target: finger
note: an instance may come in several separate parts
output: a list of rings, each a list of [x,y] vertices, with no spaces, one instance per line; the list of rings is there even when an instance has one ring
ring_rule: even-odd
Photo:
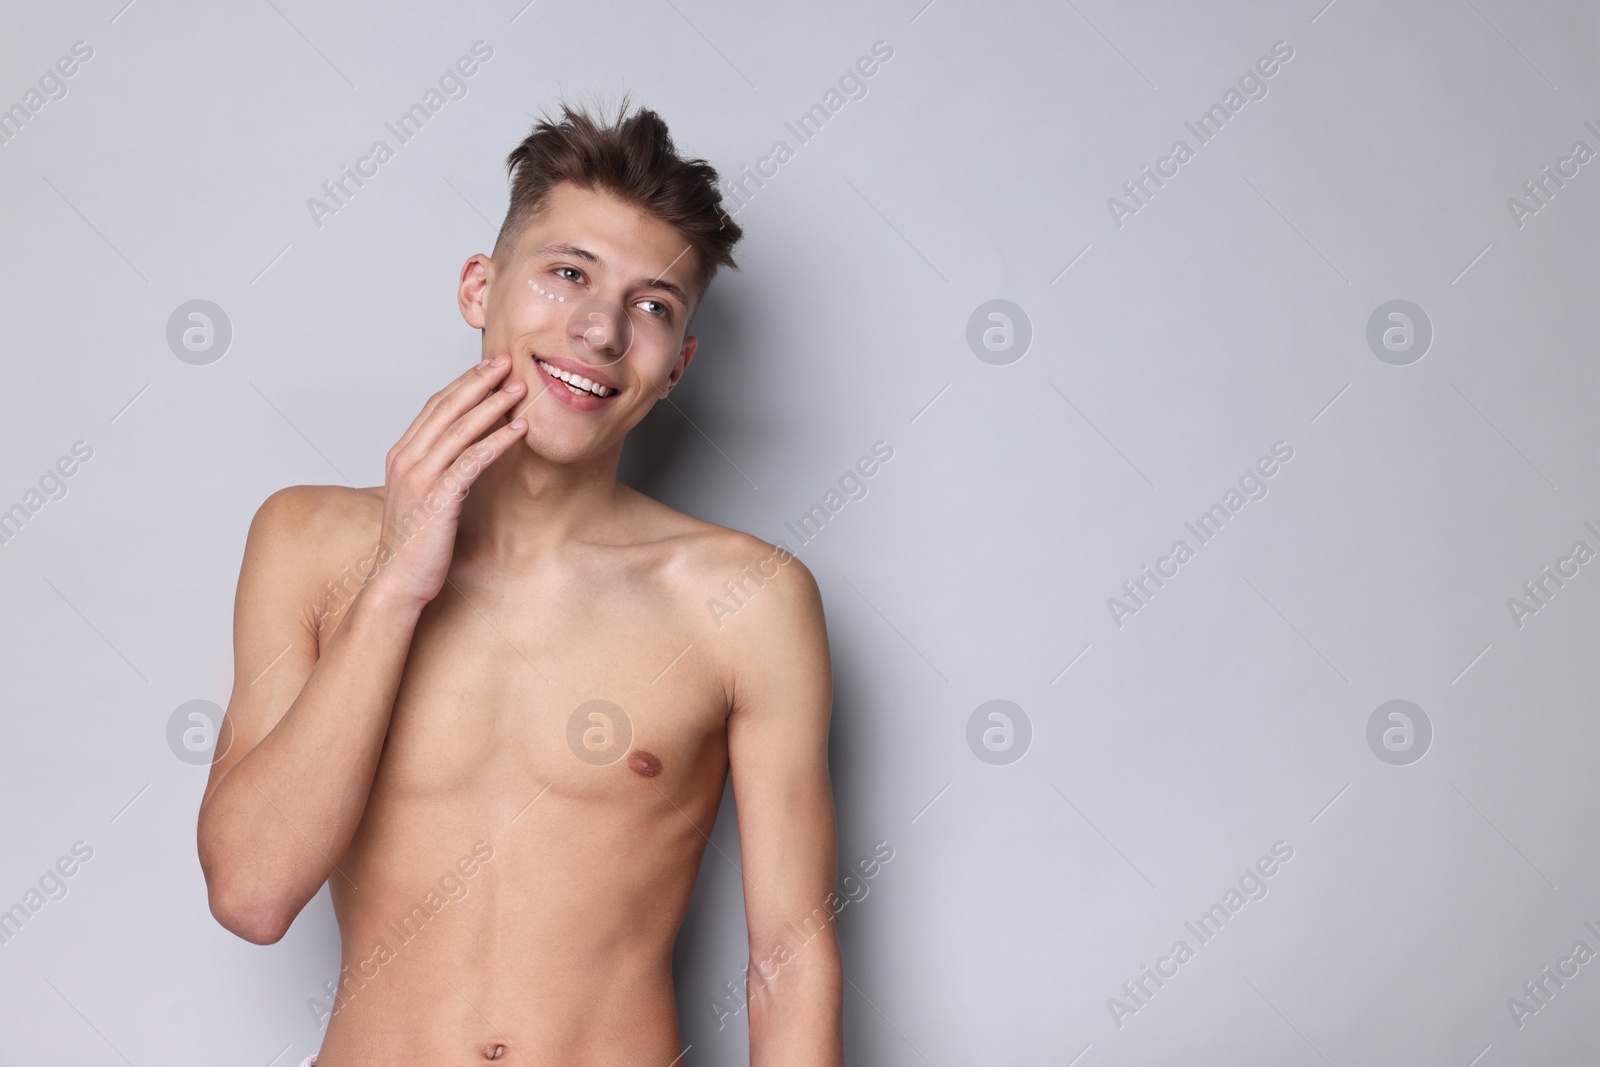
[[[492,393],[471,409],[463,413],[438,438],[429,449],[428,458],[420,462],[424,469],[443,470],[455,462],[489,429],[523,399],[527,387],[519,380],[508,383],[506,388]]]
[[[497,368],[489,358],[469,369],[430,398],[397,443],[393,451],[397,455],[406,452],[416,443],[424,451],[435,430],[430,430],[440,409],[454,403],[460,403],[464,394],[474,396],[467,403],[473,403],[509,373],[511,364],[508,356],[503,365]]]
[[[419,427],[409,446],[409,450],[418,462],[432,452],[438,439],[464,414],[488,397],[507,379],[511,369],[509,357],[495,357],[506,361],[497,367],[491,363],[479,376],[470,377],[441,397]]]
[[[443,488],[453,498],[462,497],[485,469],[526,433],[527,420],[520,417],[497,429],[470,448],[453,463],[443,480]]]
[[[475,367],[430,400],[418,417],[415,429],[407,442],[406,447],[414,461],[428,452],[433,441],[460,413],[478,402],[510,374],[511,362],[508,356],[498,356]],[[496,367],[494,359],[504,360]]]
[[[414,437],[417,430],[431,413],[442,398],[468,379],[470,375],[481,374],[491,361],[487,357],[474,365],[429,397],[395,445],[394,451],[398,452]]]
[[[486,357],[429,397],[420,410],[391,450],[391,456],[399,456],[415,438],[419,430],[444,398],[476,375],[481,377],[490,366],[491,360]]]

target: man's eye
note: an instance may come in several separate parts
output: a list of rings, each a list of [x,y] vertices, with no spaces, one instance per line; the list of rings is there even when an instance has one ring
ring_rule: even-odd
[[[669,305],[664,302],[657,300],[644,300],[639,305],[646,308],[648,313],[660,317],[665,318],[670,317],[671,309]],[[652,307],[659,310],[648,310]]]
[[[564,266],[555,269],[555,273],[563,277],[564,280],[577,282],[582,280],[582,273],[575,268]],[[573,277],[569,277],[561,272],[570,272]]]

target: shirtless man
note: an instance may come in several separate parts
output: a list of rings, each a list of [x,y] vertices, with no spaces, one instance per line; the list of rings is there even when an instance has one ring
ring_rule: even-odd
[[[680,514],[615,481],[624,436],[683,375],[697,348],[686,326],[740,231],[722,212],[711,168],[677,156],[659,116],[625,107],[611,126],[572,111],[540,124],[512,155],[512,205],[492,256],[472,255],[458,279],[460,313],[481,332],[483,361],[433,396],[387,456],[384,487],[295,486],[271,495],[250,525],[235,607],[235,683],[199,817],[198,844],[213,914],[227,929],[256,944],[275,943],[326,880],[343,944],[338,997],[315,1067],[440,1067],[492,1063],[667,1066],[683,1062],[671,970],[674,944],[730,771],[738,810],[742,878],[752,961],[746,982],[753,1065],[840,1064],[842,975],[834,929],[835,825],[826,757],[832,681],[821,604],[814,578],[797,559],[750,536]]]

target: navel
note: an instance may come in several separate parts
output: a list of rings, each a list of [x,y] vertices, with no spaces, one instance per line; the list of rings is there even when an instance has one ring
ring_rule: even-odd
[[[500,1059],[505,1051],[505,1046],[501,1044],[496,1044],[485,1049],[484,1054],[485,1058],[492,1061]]]
[[[641,749],[633,751],[628,757],[628,766],[635,773],[645,778],[653,778],[660,774],[663,766],[661,760],[652,753]]]

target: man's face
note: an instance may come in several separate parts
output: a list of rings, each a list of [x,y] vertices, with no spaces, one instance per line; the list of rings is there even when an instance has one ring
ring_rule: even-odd
[[[529,420],[525,443],[544,458],[565,464],[611,450],[679,378],[694,354],[697,340],[686,335],[697,255],[671,224],[602,192],[591,192],[564,182],[553,188],[541,217],[527,224],[515,243],[494,258],[476,254],[465,264],[457,297],[468,324],[483,330],[483,356],[509,354],[513,364],[507,382],[517,377],[527,385],[529,399],[515,409]],[[585,387],[580,377],[600,388]]]

